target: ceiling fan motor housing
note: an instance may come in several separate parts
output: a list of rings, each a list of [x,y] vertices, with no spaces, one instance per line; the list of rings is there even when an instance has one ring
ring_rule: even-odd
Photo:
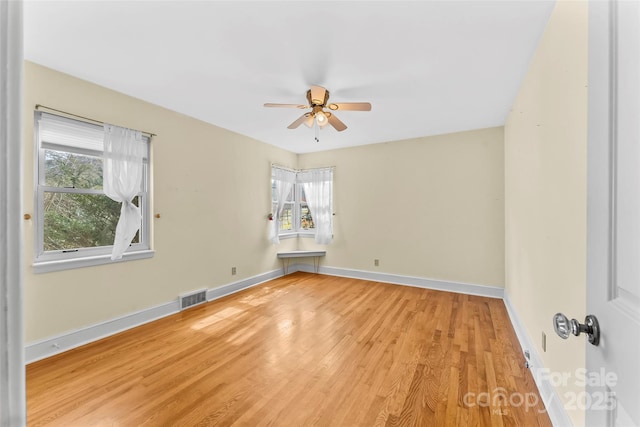
[[[324,90],[324,98],[323,100],[317,99],[313,99],[312,96],[312,91],[308,89],[307,94],[307,99],[309,103],[310,106],[314,107],[318,106],[323,107],[325,106],[329,98],[329,92],[328,90]]]

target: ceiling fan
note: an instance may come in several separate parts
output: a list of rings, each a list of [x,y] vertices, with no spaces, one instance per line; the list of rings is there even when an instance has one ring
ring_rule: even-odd
[[[287,127],[290,129],[295,129],[303,123],[310,128],[316,125],[316,130],[329,124],[338,131],[344,131],[347,127],[341,120],[339,120],[333,112],[341,110],[344,111],[371,111],[371,103],[365,102],[328,103],[329,95],[329,91],[323,87],[312,85],[306,96],[309,105],[290,104],[265,103],[264,107],[311,109],[311,111],[305,113]],[[317,131],[316,133],[316,141],[318,140]]]

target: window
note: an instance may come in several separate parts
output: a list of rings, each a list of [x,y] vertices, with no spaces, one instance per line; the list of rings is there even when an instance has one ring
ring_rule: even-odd
[[[303,187],[301,183],[295,182],[296,171],[280,171],[281,173],[290,174],[292,180],[296,183],[293,183],[289,192],[285,199],[281,214],[278,219],[280,237],[294,237],[300,234],[305,234],[309,236],[313,236],[313,219],[308,207]],[[272,173],[272,212],[277,213],[278,198],[276,187],[276,176]]]
[[[311,237],[315,236],[318,241],[318,213],[322,219],[322,242],[330,241],[330,237],[325,237],[332,234],[332,187],[333,173],[332,168],[315,169],[304,171],[289,170],[274,166],[272,170],[272,212],[277,216],[279,205],[278,200],[280,192],[288,194],[283,199],[283,205],[276,225],[279,237],[293,237],[298,236]],[[308,195],[309,191],[316,193],[316,212],[309,206]],[[322,186],[322,191],[318,191],[317,180],[323,181],[326,185]]]
[[[110,255],[114,239],[116,226],[120,215],[121,203],[114,201],[104,194],[102,186],[103,180],[103,144],[104,132],[101,126],[37,111],[35,115],[37,152],[36,167],[37,172],[36,193],[36,217],[35,268],[37,273],[111,262]],[[125,254],[125,260],[152,256],[149,241],[149,139],[145,138],[146,151],[141,188],[133,203],[142,209],[142,225]]]

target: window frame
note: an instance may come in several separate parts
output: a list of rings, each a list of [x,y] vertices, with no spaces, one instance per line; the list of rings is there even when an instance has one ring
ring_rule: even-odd
[[[35,157],[34,162],[34,209],[35,213],[34,242],[34,272],[41,273],[120,262],[129,260],[149,258],[153,256],[154,252],[151,248],[151,216],[150,167],[151,155],[150,136],[142,134],[146,149],[143,166],[141,189],[137,195],[141,212],[142,222],[139,234],[139,242],[130,244],[120,260],[110,260],[113,245],[44,251],[44,199],[45,193],[57,193],[102,195],[107,197],[102,189],[57,187],[45,185],[45,150],[53,150],[61,152],[94,157],[102,160],[103,152],[96,150],[46,142],[41,141],[39,119],[45,114],[58,120],[64,121],[75,126],[102,128],[101,125],[35,110],[34,117]]]
[[[271,195],[272,205],[271,210],[274,216],[274,221],[280,221],[280,218],[276,218],[277,212],[275,211],[276,203],[273,198],[274,182],[275,178],[274,173],[275,168],[286,170],[295,175],[296,179],[292,189],[293,197],[293,201],[288,203],[293,203],[292,216],[292,230],[282,230],[278,226],[278,237],[281,239],[285,239],[298,237],[311,238],[315,238],[315,228],[311,229],[305,229],[301,227],[301,223],[302,215],[301,211],[303,182],[298,181],[298,174],[303,171],[289,169],[273,165],[271,171],[271,181],[272,197]],[[308,206],[306,202],[304,204]]]

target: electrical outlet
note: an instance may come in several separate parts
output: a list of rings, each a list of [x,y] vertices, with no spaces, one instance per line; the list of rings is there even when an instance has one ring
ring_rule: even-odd
[[[232,267],[231,269],[231,273],[232,275],[236,275],[237,269],[236,271],[236,267]]]
[[[375,267],[379,266],[379,259],[374,259],[374,266],[377,266]]]
[[[542,333],[542,348],[543,352],[546,352],[546,335],[544,331]]]

